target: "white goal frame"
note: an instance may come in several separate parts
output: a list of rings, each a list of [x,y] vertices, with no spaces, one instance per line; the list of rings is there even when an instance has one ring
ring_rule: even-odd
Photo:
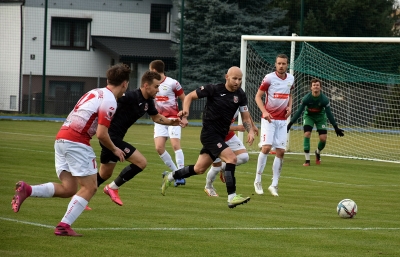
[[[269,36],[247,35],[241,35],[241,46],[240,67],[243,73],[242,82],[242,89],[246,92],[246,75],[247,57],[247,53],[248,41],[260,41],[291,42],[290,61],[289,73],[293,74],[294,72],[293,68],[295,56],[295,50],[296,42],[329,42],[333,43],[337,42],[348,43],[396,43],[400,44],[400,37],[322,37],[300,36],[295,35],[297,34],[292,34],[292,36]],[[244,137],[243,132],[238,132],[238,136],[243,143]],[[238,123],[242,124],[241,116],[239,115],[238,119]],[[290,149],[289,135],[288,140],[287,149]],[[249,101],[253,101],[252,96],[248,96]],[[337,156],[339,157],[350,158],[354,157],[341,156]],[[391,162],[400,163],[400,159],[399,161],[386,161]],[[367,159],[369,160],[373,160],[382,161],[377,159]],[[258,119],[258,117],[253,117],[253,119]],[[255,141],[254,144],[258,144]],[[260,77],[260,82],[262,79]]]

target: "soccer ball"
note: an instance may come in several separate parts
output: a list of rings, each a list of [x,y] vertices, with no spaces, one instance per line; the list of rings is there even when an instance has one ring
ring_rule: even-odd
[[[337,211],[338,215],[342,218],[352,218],[356,215],[358,210],[357,205],[353,200],[349,199],[345,199],[341,201],[340,201],[337,206]]]

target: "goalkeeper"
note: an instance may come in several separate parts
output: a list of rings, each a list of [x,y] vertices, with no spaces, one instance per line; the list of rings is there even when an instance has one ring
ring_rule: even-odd
[[[303,111],[305,111],[303,117],[304,141],[304,150],[306,162],[302,166],[310,166],[310,143],[311,133],[315,123],[315,125],[319,134],[319,141],[317,149],[315,152],[316,162],[317,166],[321,163],[320,154],[326,145],[327,135],[327,117],[333,126],[337,135],[337,136],[344,137],[344,131],[338,127],[330,108],[329,99],[321,91],[322,86],[320,80],[314,78],[311,81],[311,92],[305,95],[302,100],[300,106],[289,122],[287,128],[288,133],[293,124],[300,116]]]

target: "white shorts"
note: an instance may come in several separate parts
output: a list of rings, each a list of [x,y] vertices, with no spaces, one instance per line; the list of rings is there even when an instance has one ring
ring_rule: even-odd
[[[260,145],[272,145],[272,148],[277,148],[284,149],[286,148],[287,138],[287,124],[286,120],[274,120],[270,123],[266,120],[265,119],[261,119],[261,128],[260,141]]]
[[[55,141],[54,147],[55,149],[55,167],[58,178],[63,170],[70,172],[73,176],[82,177],[92,175],[97,173],[97,168],[96,157],[92,147],[81,143],[74,142],[67,140],[60,139]]]
[[[163,137],[176,138],[180,139],[181,137],[181,126],[176,126],[164,125],[156,123],[154,125],[154,138],[159,137]]]
[[[238,135],[234,135],[232,138],[225,142],[231,149],[233,152],[241,150],[246,149],[244,145],[237,136]],[[213,162],[216,163],[221,162],[221,159],[219,158],[215,158],[217,159]]]

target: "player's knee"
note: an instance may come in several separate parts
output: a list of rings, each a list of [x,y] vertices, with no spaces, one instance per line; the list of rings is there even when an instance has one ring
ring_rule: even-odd
[[[249,155],[246,151],[246,153],[242,153],[237,155],[237,160],[236,165],[238,166],[245,163],[249,161]]]

